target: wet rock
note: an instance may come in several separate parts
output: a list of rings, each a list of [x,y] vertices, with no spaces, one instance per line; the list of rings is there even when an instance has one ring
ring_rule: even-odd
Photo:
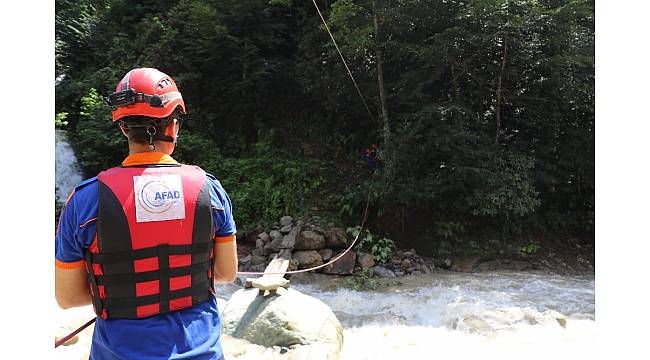
[[[365,269],[373,267],[375,265],[374,258],[372,254],[363,253],[359,253],[357,257],[357,261],[362,268]]]
[[[243,264],[247,264],[251,262],[252,258],[250,254],[239,259],[239,263]]]
[[[424,274],[428,274],[431,273],[431,270],[428,265],[424,264],[423,263],[420,267],[420,271]]]
[[[279,232],[283,234],[287,234],[291,231],[292,227],[291,225],[287,225],[280,228]]]
[[[406,269],[405,272],[407,273],[411,273],[417,270],[415,270],[415,267],[414,267],[410,267]]]
[[[533,266],[532,265],[530,262],[527,261],[515,260],[510,264],[512,268],[513,269],[517,271],[521,271],[529,269]]]
[[[280,225],[284,227],[289,225],[292,223],[293,219],[291,216],[283,216],[280,220]]]
[[[323,260],[317,251],[311,250],[309,251],[298,251],[294,252],[292,256],[298,263],[298,269],[305,269],[321,265],[323,264]]]
[[[345,248],[349,245],[348,240],[346,233],[342,229],[334,227],[329,230],[328,235],[326,241],[326,247],[333,249],[341,249]]]
[[[326,244],[326,241],[323,235],[322,235],[310,230],[306,230],[301,232],[297,238],[294,247],[295,250],[319,250],[324,248]]]
[[[395,270],[397,271],[394,271],[394,274],[397,276],[403,276],[404,274],[404,272],[399,270]]]
[[[253,255],[251,262],[252,265],[266,264],[267,258],[267,257],[259,255]]]
[[[443,258],[445,259],[435,259],[434,261],[434,265],[437,267],[444,269],[448,269],[451,267],[452,263],[451,259],[447,258]]]
[[[298,261],[292,258],[289,263],[288,269],[286,270],[290,271],[293,271],[298,270]]]
[[[262,229],[261,225],[258,225],[253,229],[246,235],[245,240],[246,241],[250,243],[254,243],[258,237],[259,234],[263,232],[263,227]]]
[[[271,239],[270,235],[268,233],[264,232],[260,233],[258,236],[259,240],[260,239],[264,242],[270,241]]]
[[[259,295],[258,289],[242,289],[235,292],[224,307],[222,314],[222,332],[226,335],[246,340],[248,342],[269,348],[276,346],[290,351],[288,355],[294,350],[288,348],[296,344],[302,344],[294,349],[299,352],[306,347],[308,352],[317,349],[318,359],[337,359],[343,340],[343,334],[341,325],[332,310],[320,300],[301,293],[294,289],[279,288],[276,294],[265,296]],[[308,346],[317,346],[310,350]],[[298,359],[308,357],[294,357]]]
[[[319,254],[325,262],[329,261],[332,257],[333,256],[333,252],[331,249],[327,248],[318,251]]]
[[[566,324],[567,320],[565,316],[557,311],[551,310],[547,310],[541,313],[534,309],[527,307],[523,309],[523,319],[534,325],[537,324],[543,324],[548,325],[554,323],[558,323],[561,327],[566,328]]]
[[[264,272],[266,268],[266,262],[255,265],[250,266],[250,271],[253,272]]]
[[[406,258],[407,259],[403,259],[401,263],[401,267],[404,269],[410,268],[412,264],[411,263],[410,259]]]
[[[264,245],[265,253],[268,254],[270,253],[279,251],[280,246],[283,240],[283,237],[279,237],[272,240],[271,242]]]
[[[411,272],[411,275],[418,275],[422,274],[422,272],[418,270],[415,270]]]
[[[335,262],[324,267],[323,269],[323,273],[330,274],[349,275],[353,273],[354,268],[356,261],[356,253],[351,250]]]
[[[459,272],[471,272],[475,266],[479,263],[481,257],[475,256],[471,256],[469,257],[463,258],[456,260],[452,263],[451,270]]]
[[[374,276],[382,278],[395,278],[396,276],[394,272],[388,269],[381,266],[375,266],[372,268]]]
[[[264,251],[262,249],[256,248],[252,250],[251,253],[254,256],[260,256],[264,255]]]
[[[499,262],[495,260],[490,260],[492,261],[488,261],[480,263],[476,268],[477,271],[493,271],[499,268]]]
[[[277,230],[272,230],[269,235],[271,239],[271,240],[275,240],[280,239],[280,241],[283,237],[283,235]]]

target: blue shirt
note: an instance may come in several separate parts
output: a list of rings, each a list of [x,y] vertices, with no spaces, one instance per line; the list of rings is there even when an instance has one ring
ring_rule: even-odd
[[[125,319],[103,319],[98,317],[96,321],[90,355],[90,359],[102,360],[107,359],[218,359],[223,355],[220,341],[221,325],[215,297],[211,299],[192,307],[135,320]],[[80,183],[71,194],[61,213],[55,240],[55,253],[56,265],[63,268],[73,268],[84,264],[84,252],[91,244],[95,235],[98,204],[98,179],[94,177]],[[218,180],[207,176],[215,226],[215,242],[225,242],[234,240],[236,229],[232,214],[232,207],[230,199]],[[176,163],[170,156],[159,153],[130,154],[123,164],[153,164]]]

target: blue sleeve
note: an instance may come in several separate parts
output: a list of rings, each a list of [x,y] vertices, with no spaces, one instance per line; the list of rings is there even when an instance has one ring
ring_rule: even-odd
[[[215,224],[215,236],[220,237],[232,235],[236,233],[236,227],[232,212],[232,204],[229,197],[219,181],[208,176],[208,181],[210,185],[210,193],[213,216]]]
[[[71,194],[68,200],[61,211],[57,228],[55,239],[55,259],[63,263],[77,262],[84,259],[84,252],[91,245],[96,233],[96,224],[98,204],[97,201],[97,192],[98,188],[96,178],[92,178],[80,183]]]
[[[55,257],[58,261],[66,263],[75,262],[83,259],[83,249],[78,241],[75,233],[78,226],[78,222],[76,214],[76,194],[73,192],[61,212],[55,238]]]

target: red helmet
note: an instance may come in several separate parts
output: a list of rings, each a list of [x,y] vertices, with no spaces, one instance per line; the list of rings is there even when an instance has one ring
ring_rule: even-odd
[[[104,99],[113,108],[112,115],[113,123],[123,117],[135,115],[159,118],[167,117],[179,106],[181,113],[186,114],[185,104],[179,91],[173,79],[164,73],[154,68],[137,68],[128,72],[117,85],[115,92]]]

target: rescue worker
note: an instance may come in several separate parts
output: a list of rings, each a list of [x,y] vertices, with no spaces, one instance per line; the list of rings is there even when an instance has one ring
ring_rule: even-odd
[[[171,157],[176,145],[182,117],[187,112],[182,96],[172,78],[156,69],[139,67],[128,72],[118,84],[115,92],[105,99],[112,108],[112,117],[128,140],[129,154],[120,166],[109,169],[81,183],[72,191],[60,216],[55,241],[55,296],[60,307],[67,308],[92,304],[97,317],[89,359],[223,359],[220,338],[221,326],[213,284],[234,281],[237,270],[236,231],[230,199],[218,180],[197,166],[181,165]]]

